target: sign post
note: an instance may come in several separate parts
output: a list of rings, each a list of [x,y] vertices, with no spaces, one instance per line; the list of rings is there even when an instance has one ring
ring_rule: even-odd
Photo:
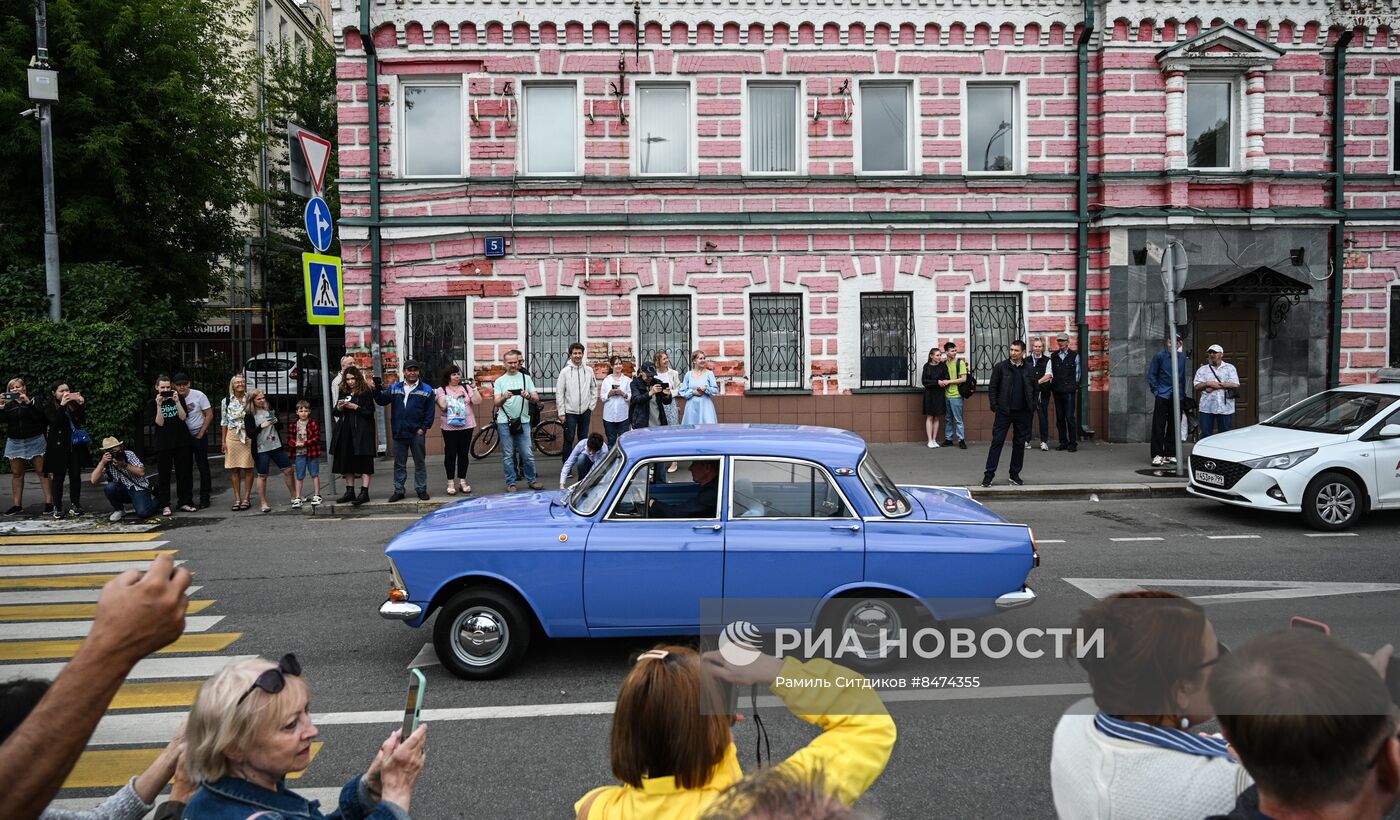
[[[327,325],[344,325],[344,286],[341,258],[303,252],[303,268],[308,323],[317,326],[319,338],[324,423],[322,427],[323,448],[329,458],[331,449],[330,440],[332,413],[330,390],[330,366],[327,353]],[[336,496],[335,476],[333,472],[330,478],[331,496]]]
[[[1175,472],[1178,477],[1182,476],[1185,470],[1181,425],[1181,374],[1177,349],[1179,340],[1175,312],[1175,305],[1178,291],[1185,286],[1188,271],[1185,247],[1168,235],[1163,255],[1162,278],[1165,291],[1169,330],[1169,354],[1171,365],[1172,393],[1172,424],[1175,459]]]

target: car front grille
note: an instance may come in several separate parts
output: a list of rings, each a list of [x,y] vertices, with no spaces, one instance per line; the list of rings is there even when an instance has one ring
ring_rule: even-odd
[[[1192,455],[1190,459],[1193,481],[1195,471],[1199,470],[1223,476],[1225,481],[1223,485],[1206,484],[1202,482],[1195,482],[1200,486],[1218,490],[1231,488],[1250,471],[1249,467],[1238,463],[1207,457]]]

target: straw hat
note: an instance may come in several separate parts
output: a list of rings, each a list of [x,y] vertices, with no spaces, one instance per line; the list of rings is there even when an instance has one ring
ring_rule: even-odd
[[[108,436],[103,439],[100,449],[105,450],[122,447],[124,442],[112,436]]]

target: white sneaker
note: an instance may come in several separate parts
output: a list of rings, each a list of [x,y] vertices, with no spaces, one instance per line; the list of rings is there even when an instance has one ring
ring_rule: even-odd
[[[1165,463],[1173,465],[1177,463],[1177,459],[1173,456],[1169,456],[1165,458]]]
[[[1048,443],[1044,442],[1040,442],[1040,450],[1045,451],[1049,451]]]
[[[108,520],[113,523],[119,522],[124,516],[124,511],[120,510],[116,510],[110,514]]]
[[[303,503],[302,499],[299,497],[294,497],[291,501],[291,508],[297,509],[301,507]]]
[[[311,506],[319,506],[322,502],[322,497],[318,495],[312,495],[310,498],[310,502]]]
[[[1162,466],[1166,462],[1162,456],[1154,456],[1151,462],[1152,466]]]
[[[938,448],[940,445],[936,441],[930,440],[927,443],[927,447],[932,449],[933,448]]]
[[[1025,450],[1029,450],[1033,449],[1033,444],[1029,441],[1027,441],[1025,445]]]

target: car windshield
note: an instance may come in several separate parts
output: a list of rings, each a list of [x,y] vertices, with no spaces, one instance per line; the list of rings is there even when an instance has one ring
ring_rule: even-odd
[[[861,480],[886,517],[901,517],[908,514],[911,510],[910,504],[872,455],[867,453],[860,463],[858,470]]]
[[[570,497],[570,507],[580,515],[591,515],[598,509],[622,467],[624,459],[621,446],[614,446],[599,464],[592,468],[585,478],[573,485]]]
[[[1303,431],[1346,435],[1357,430],[1395,401],[1396,397],[1383,394],[1351,391],[1329,391],[1310,397],[1261,423],[1267,426]]]

